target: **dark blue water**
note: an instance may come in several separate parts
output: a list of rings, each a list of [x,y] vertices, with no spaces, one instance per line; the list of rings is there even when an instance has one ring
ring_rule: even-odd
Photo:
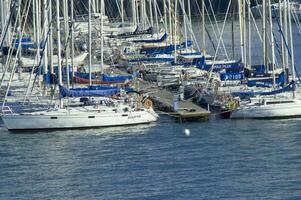
[[[296,119],[292,120],[263,121],[253,120],[220,120],[214,119],[208,122],[202,122],[178,124],[173,122],[170,118],[163,116],[159,122],[149,125],[113,128],[47,132],[39,132],[35,134],[14,134],[8,133],[1,123],[0,133],[0,199],[147,199],[301,199],[301,120]],[[190,137],[184,134],[184,129],[191,129]]]

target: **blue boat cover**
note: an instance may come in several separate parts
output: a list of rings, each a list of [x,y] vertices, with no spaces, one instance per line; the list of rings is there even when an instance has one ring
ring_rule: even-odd
[[[114,95],[119,93],[120,91],[120,89],[115,87],[111,88],[110,87],[98,88],[85,88],[69,89],[62,86],[59,86],[60,90],[60,98],[69,97],[92,97],[90,96],[99,97],[106,97]]]
[[[208,71],[213,70],[211,71],[217,72],[222,70],[233,71],[241,71],[243,69],[243,65],[241,64],[241,60],[237,61],[230,62],[226,63],[220,63],[212,65],[213,64],[207,64],[205,60],[205,57],[200,58],[202,59],[198,59],[198,62],[196,64],[197,68]],[[215,67],[212,69],[210,68]]]
[[[263,95],[261,96],[270,95],[274,95],[279,94],[285,92],[295,91],[296,89],[296,85],[294,81],[293,80],[290,84],[285,87],[276,90],[270,91],[256,91],[240,92],[233,92],[232,95],[233,96],[241,97],[242,98],[258,96]]]
[[[273,77],[267,77],[266,79],[260,80],[249,80],[247,83],[248,86],[251,87],[272,87],[273,85]],[[283,71],[275,80],[276,87],[277,86],[283,86],[285,82],[285,75]]]
[[[252,67],[251,65],[252,72],[256,74],[264,74],[266,72],[266,68],[265,65],[253,65]]]
[[[31,37],[23,37],[21,40],[22,43],[26,42],[24,43],[32,42],[32,41]],[[15,40],[14,38],[12,42],[15,43],[20,43],[20,39],[19,38],[15,38]]]
[[[87,86],[89,87],[85,89],[92,90],[99,90],[114,89],[120,89],[117,87],[108,86],[96,85],[90,85],[92,86]],[[134,90],[135,89],[128,87],[124,87],[126,88],[121,88],[127,92],[133,92]],[[81,89],[83,88],[78,88]]]
[[[73,74],[77,77],[85,79],[89,79],[89,73],[86,73],[76,72]],[[92,73],[91,76],[92,79],[96,79],[97,78],[95,74]],[[72,71],[71,69],[70,77],[72,77]]]
[[[27,38],[23,38],[21,39],[17,38],[13,39],[12,44],[14,45],[11,45],[15,47],[13,48],[18,48],[21,42],[21,48],[27,49],[31,48],[35,49],[33,48],[37,48],[37,44],[34,43],[30,37],[25,37]],[[40,48],[43,49],[44,45],[42,41],[40,44]]]
[[[147,40],[148,39],[142,40],[134,40],[131,42],[138,43],[160,43],[166,40],[168,36],[167,33],[163,33],[165,34],[159,39],[157,39],[149,40],[151,39]]]
[[[109,82],[120,81],[120,82],[128,80],[132,80],[133,78],[133,76],[129,75],[131,76],[111,76],[104,74],[103,77],[103,81]]]
[[[187,41],[187,45],[186,46],[186,42],[184,42],[175,46],[175,45],[160,46],[156,47],[146,48],[142,48],[140,51],[141,54],[153,55],[158,54],[172,54],[172,53],[175,49],[178,50],[185,49],[191,46],[192,46],[192,41],[188,40],[190,41]]]
[[[228,73],[221,73],[220,76],[221,81],[228,81],[243,80],[245,78],[244,73],[245,72],[230,72]]]
[[[128,32],[116,35],[115,36],[113,35],[108,36],[108,37],[115,38],[129,38],[134,37],[139,35],[148,34],[153,34],[154,32],[153,27],[151,27],[145,30],[139,30],[138,26],[134,32]]]
[[[140,62],[171,62],[175,59],[174,58],[158,57],[143,57],[141,58],[127,60],[131,63]]]

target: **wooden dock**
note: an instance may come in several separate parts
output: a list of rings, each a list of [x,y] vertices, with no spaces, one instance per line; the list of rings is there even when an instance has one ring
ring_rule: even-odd
[[[188,100],[178,101],[177,105],[178,109],[176,111],[174,108],[174,102],[175,94],[165,89],[158,89],[158,87],[155,91],[151,92],[150,93],[150,97],[154,103],[156,109],[160,110],[161,111],[166,112],[172,116],[176,117],[177,118],[181,121],[202,120],[208,120],[210,116],[211,113],[208,111],[193,103],[192,100]]]

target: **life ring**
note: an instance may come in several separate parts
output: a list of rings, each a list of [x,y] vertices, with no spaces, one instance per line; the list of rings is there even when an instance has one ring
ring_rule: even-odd
[[[150,99],[146,99],[143,105],[144,105],[145,108],[149,109],[153,107],[153,103]]]

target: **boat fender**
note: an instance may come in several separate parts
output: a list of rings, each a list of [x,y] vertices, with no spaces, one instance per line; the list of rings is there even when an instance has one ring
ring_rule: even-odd
[[[235,101],[230,101],[228,104],[228,108],[231,110],[235,110],[237,107],[237,105]]]
[[[146,99],[144,103],[144,107],[148,109],[152,108],[153,107],[153,103],[150,99]]]

